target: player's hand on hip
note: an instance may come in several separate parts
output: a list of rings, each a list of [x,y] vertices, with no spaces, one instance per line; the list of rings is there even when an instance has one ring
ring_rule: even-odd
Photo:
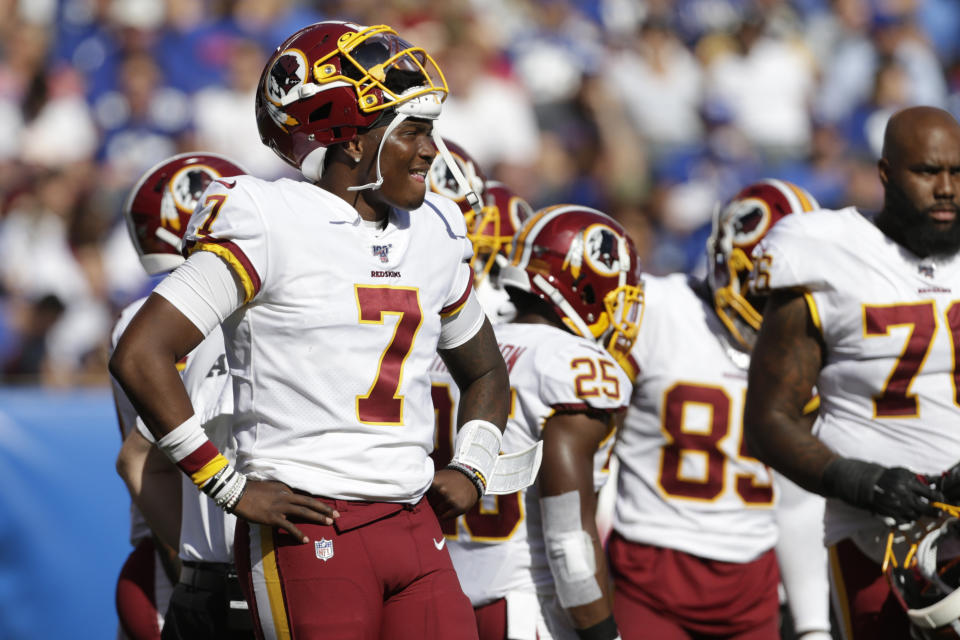
[[[339,517],[339,513],[332,507],[311,497],[295,493],[284,483],[273,481],[258,481],[248,479],[245,490],[234,510],[235,515],[248,521],[282,528],[304,543],[310,541],[290,520],[290,518],[327,525],[333,524],[335,518]]]
[[[454,518],[468,511],[478,501],[478,491],[474,484],[461,472],[449,469],[442,469],[435,472],[434,480],[427,494],[428,501],[440,520]]]

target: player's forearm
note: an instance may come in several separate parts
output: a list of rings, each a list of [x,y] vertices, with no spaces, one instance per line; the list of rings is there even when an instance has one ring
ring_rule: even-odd
[[[169,464],[167,469],[162,472],[149,473],[145,475],[142,487],[135,501],[151,528],[160,540],[175,549],[179,547],[181,519],[182,477],[180,470]]]
[[[606,559],[595,523],[595,512],[596,500],[592,499],[593,507],[588,510],[591,515],[582,512],[581,517],[584,531],[589,535],[593,542],[593,548],[596,566],[595,579],[600,590],[602,597],[583,605],[569,607],[567,610],[576,629],[581,630],[593,627],[612,617],[613,613],[612,604],[612,593]]]
[[[454,349],[439,351],[441,356],[458,385],[461,392],[458,414],[458,424],[462,425],[468,421],[478,419],[493,423],[502,431],[505,427],[509,410],[510,394],[508,372],[489,322],[485,320],[484,325],[476,335],[464,344]]]
[[[764,320],[751,358],[744,418],[744,432],[751,454],[777,470],[797,484],[810,491],[821,492],[822,471],[836,455],[811,433],[811,417],[803,413],[818,379],[823,357],[821,343],[811,323],[803,295],[782,293],[772,296],[765,309]]]
[[[753,409],[745,413],[744,424],[748,447],[751,454],[779,472],[806,490],[823,494],[822,479],[824,470],[831,461],[836,458],[836,454],[810,433],[806,426],[807,421],[782,411]]]
[[[144,305],[119,340],[109,363],[110,372],[119,383],[151,433],[158,439],[188,419],[195,412],[175,364],[203,339],[203,335],[168,302],[154,293]]]
[[[548,560],[560,602],[568,612],[576,630],[589,630],[584,637],[609,639],[615,637],[616,627],[612,619],[612,595],[605,555],[596,525],[596,494],[594,490],[594,456],[600,443],[609,435],[610,426],[607,421],[584,414],[558,414],[549,419],[544,428],[544,454],[540,477],[541,511]]]

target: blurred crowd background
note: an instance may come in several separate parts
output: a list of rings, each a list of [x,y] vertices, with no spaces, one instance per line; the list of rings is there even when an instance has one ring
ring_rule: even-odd
[[[264,179],[295,175],[259,141],[253,114],[254,92],[264,61],[283,39],[303,26],[322,19],[347,19],[363,24],[388,24],[435,56],[452,90],[439,125],[444,137],[468,149],[490,177],[504,181],[536,208],[566,201],[597,207],[622,220],[637,241],[646,271],[659,274],[700,269],[713,208],[751,180],[772,175],[802,184],[828,209],[851,205],[875,212],[882,196],[875,169],[884,125],[892,111],[915,104],[937,105],[960,115],[960,1],[943,0],[0,0],[0,383],[67,387],[106,384],[107,340],[118,310],[152,288],[130,244],[120,209],[130,188],[142,172],[173,153],[194,150],[219,151]]]

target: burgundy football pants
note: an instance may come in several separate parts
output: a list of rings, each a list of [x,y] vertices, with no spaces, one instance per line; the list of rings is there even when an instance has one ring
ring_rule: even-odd
[[[862,553],[850,539],[846,539],[828,548],[830,563],[831,589],[841,633],[846,640],[901,640],[910,638],[909,621],[903,608],[899,603],[879,565]]]
[[[117,612],[121,627],[126,637],[132,640],[160,640],[161,625],[174,586],[163,570],[152,539],[146,538],[140,541],[125,561],[118,578],[115,596]]]
[[[607,548],[615,587],[614,614],[623,640],[654,638],[661,640],[698,640],[704,638],[722,638],[730,640],[779,640],[778,567],[774,551],[769,550],[751,563],[733,563],[710,560],[673,550],[629,542],[615,532],[611,535]]]
[[[323,640],[478,640],[472,605],[462,591],[447,550],[437,518],[425,499],[413,506],[390,503],[370,503],[317,498],[334,507],[341,516],[333,526],[297,522],[297,526],[311,541],[304,545],[282,530],[238,521],[235,543],[237,569],[254,619],[258,639]]]

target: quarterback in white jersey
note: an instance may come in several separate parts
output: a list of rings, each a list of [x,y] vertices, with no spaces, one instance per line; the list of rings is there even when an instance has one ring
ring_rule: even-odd
[[[608,545],[616,586],[615,614],[626,638],[683,638],[701,634],[707,637],[770,638],[779,634],[778,566],[774,551],[778,536],[773,473],[750,454],[743,439],[742,420],[751,345],[760,317],[742,289],[751,266],[749,252],[768,229],[816,208],[816,201],[800,187],[780,180],[766,180],[745,187],[716,215],[708,249],[712,271],[704,281],[680,273],[664,277],[644,277],[644,320],[632,353],[639,368],[630,408],[615,448],[619,466],[612,539]],[[826,617],[826,587],[824,583],[823,612]]]
[[[938,514],[933,503],[944,499],[927,476],[937,477],[960,460],[960,432],[950,426],[960,418],[956,388],[957,293],[960,289],[960,229],[956,220],[960,205],[960,126],[952,116],[936,108],[918,107],[896,113],[887,125],[879,174],[885,190],[884,208],[872,222],[853,208],[794,217],[777,226],[757,248],[754,288],[773,291],[751,364],[746,421],[748,440],[759,456],[805,488],[827,495],[826,542],[830,547],[834,600],[847,638],[903,638],[909,636],[908,619],[880,569],[889,525],[879,515],[901,522]],[[821,409],[811,434],[798,418],[800,389],[815,384],[821,397]]]
[[[177,588],[165,576],[163,583],[154,586],[160,624],[153,637],[159,637],[160,628],[166,627],[165,638],[218,636],[230,629],[236,632],[237,622],[252,635],[252,626],[245,608],[230,614],[229,602],[212,603],[205,616],[210,620],[198,627],[183,619],[184,582],[201,562],[205,568],[231,564],[235,517],[218,508],[208,497],[182,485],[190,481],[153,446],[154,438],[137,419],[136,411],[119,385],[112,381],[119,419],[126,433],[116,464],[136,503],[142,505],[158,538],[177,550],[184,568],[168,566]],[[154,275],[168,272],[184,261],[178,250],[197,201],[209,183],[219,177],[241,174],[243,170],[219,154],[187,153],[171,157],[146,171],[132,190],[123,210],[132,242],[147,273]],[[186,388],[207,434],[232,460],[234,456],[230,426],[233,404],[222,335],[218,328],[178,364]],[[113,330],[111,346],[115,345],[146,298],[126,306]],[[132,507],[139,531],[150,534],[138,508]],[[225,621],[227,616],[239,618],[230,628]],[[129,616],[120,612],[125,627],[130,627]],[[144,637],[143,631],[127,632],[134,638]],[[224,597],[226,588],[217,593]]]
[[[571,616],[566,612],[588,604],[605,609],[593,568],[573,586],[564,571],[587,555],[602,585],[606,576],[593,516],[597,493],[604,484],[616,427],[630,398],[631,380],[615,356],[631,341],[640,312],[635,253],[620,226],[600,212],[570,205],[545,208],[520,229],[513,262],[501,272],[520,313],[515,321],[496,326],[496,334],[511,379],[511,407],[502,447],[505,453],[521,451],[542,440],[551,466],[543,466],[538,484],[510,495],[488,496],[463,516],[441,523],[463,589],[475,607],[481,640],[577,639],[577,632],[599,625],[595,632],[616,634],[616,626],[599,614],[595,621],[583,610]],[[431,369],[438,438],[436,462],[443,465],[450,458],[459,398],[447,369],[438,360]],[[550,298],[539,279],[531,283],[528,270],[531,254],[549,266],[554,298]],[[557,494],[557,477],[579,478],[580,490]],[[574,280],[595,294],[595,305],[583,304],[570,285]],[[567,531],[551,504],[557,505],[579,524]],[[573,541],[566,561],[554,540],[564,536]],[[585,329],[587,316],[606,328],[596,336]],[[620,335],[612,352],[604,348],[612,338],[609,331]],[[598,256],[606,250],[611,269],[605,270]],[[622,295],[622,300],[604,310],[603,299],[615,300]],[[591,258],[598,261],[602,272],[595,271]],[[587,546],[577,539],[586,531]],[[622,315],[632,319],[618,325]],[[557,305],[551,300],[572,300]]]
[[[447,90],[442,74],[426,52],[407,43],[391,28],[330,21],[308,26],[284,41],[264,67],[256,102],[260,138],[308,179],[267,182],[245,175],[213,182],[191,220],[186,239],[188,260],[156,288],[119,343],[110,365],[164,452],[219,506],[240,516],[236,533],[237,566],[260,638],[309,637],[322,627],[325,638],[476,638],[469,603],[460,589],[447,552],[431,541],[442,537],[436,517],[464,513],[485,493],[496,466],[509,400],[507,373],[492,330],[472,292],[471,247],[461,212],[448,200],[426,192],[425,176],[440,144],[432,129]],[[193,347],[218,324],[222,325],[234,393],[235,467],[198,428],[198,419],[172,369],[173,358]],[[433,412],[427,368],[439,352],[460,386],[462,398],[456,454],[445,469],[435,470],[429,454],[433,447]]]

